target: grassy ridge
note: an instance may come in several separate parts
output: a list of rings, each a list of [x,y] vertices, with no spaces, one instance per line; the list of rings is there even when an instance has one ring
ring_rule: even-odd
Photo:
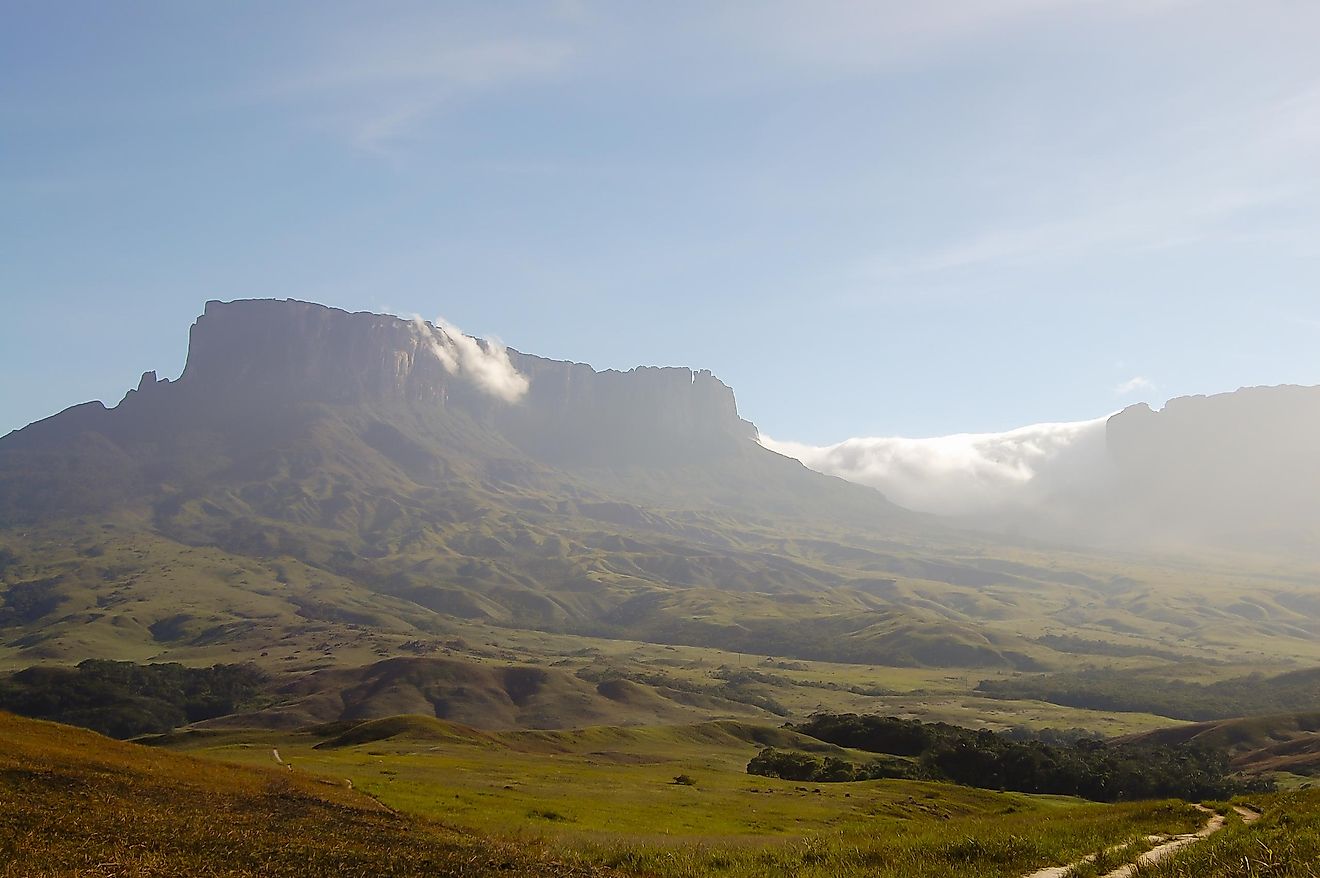
[[[35,718],[84,726],[115,737],[130,738],[198,721],[234,728],[298,728],[350,719],[385,718],[407,714],[434,716],[484,729],[664,725],[730,717],[778,724],[780,715],[801,715],[825,710],[910,715],[996,728],[1085,727],[1113,735],[1165,727],[1170,721],[1135,714],[1109,715],[1035,703],[952,697],[947,689],[967,684],[962,675],[916,675],[912,670],[760,660],[758,668],[788,667],[771,671],[746,668],[747,658],[703,649],[679,649],[625,642],[597,642],[606,648],[563,650],[556,644],[521,642],[533,655],[520,657],[493,645],[467,646],[468,656],[426,653],[394,657],[357,668],[333,668],[276,676],[245,666],[219,665],[208,669],[85,660],[77,669],[46,665],[0,677],[0,709]],[[940,688],[900,694],[895,685],[910,687],[919,679]],[[619,666],[651,669],[628,673]]]
[[[451,830],[423,820],[391,814],[367,797],[343,785],[276,768],[242,767],[116,742],[88,732],[0,713],[0,877],[21,878],[44,876],[130,876],[146,878],[186,875],[211,875],[232,878],[331,878],[384,875],[600,875],[606,870],[570,864],[533,844],[514,845]]]

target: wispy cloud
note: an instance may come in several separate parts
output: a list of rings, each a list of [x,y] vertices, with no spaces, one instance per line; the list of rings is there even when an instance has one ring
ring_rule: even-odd
[[[287,72],[265,92],[269,99],[296,105],[344,136],[352,145],[364,151],[384,153],[452,102],[551,77],[563,71],[574,56],[574,49],[561,39],[509,36],[463,38],[420,22],[415,28],[338,35],[301,66]]]
[[[1144,165],[1125,162],[1113,166],[1097,161],[1091,167],[1070,165],[1056,183],[1043,173],[1039,185],[1063,194],[1029,220],[1004,212],[1001,220],[924,250],[884,251],[859,261],[855,273],[864,281],[879,282],[927,279],[966,270],[1007,269],[1070,263],[1106,255],[1150,252],[1211,241],[1290,241],[1297,237],[1296,229],[1286,224],[1275,228],[1263,215],[1314,199],[1319,186],[1311,170],[1320,140],[1320,87],[1309,86],[1269,101],[1223,112],[1210,131],[1200,125],[1169,123],[1168,143],[1148,144],[1149,157]]]
[[[1137,392],[1145,393],[1154,392],[1158,389],[1154,382],[1143,376],[1136,376],[1123,382],[1113,388],[1114,395],[1119,397],[1128,396]]]
[[[381,87],[440,86],[450,89],[471,89],[494,86],[558,70],[571,53],[565,44],[540,40],[508,38],[453,45],[409,35],[396,44],[387,45],[374,52],[356,53],[293,76],[280,85],[279,91],[289,95],[322,93],[328,91],[347,92]]]
[[[1237,214],[1283,202],[1293,196],[1296,191],[1279,187],[1224,189],[1217,192],[1197,192],[1168,188],[1137,197],[1094,205],[1087,214],[1057,217],[1030,225],[985,229],[970,237],[933,250],[911,254],[882,254],[861,263],[860,274],[874,280],[901,279],[990,266],[1008,268],[1073,261],[1083,256],[1119,252],[1149,252],[1206,240],[1222,231],[1221,226]]]
[[[843,72],[864,72],[913,62],[973,43],[981,43],[1007,31],[1058,20],[1062,16],[1095,16],[1113,19],[1152,15],[1174,6],[1187,5],[1183,0],[953,0],[935,3],[913,3],[906,0],[818,0],[809,4],[796,0],[756,3],[752,15],[742,3],[723,6],[726,20],[739,39],[774,57],[779,62]]]

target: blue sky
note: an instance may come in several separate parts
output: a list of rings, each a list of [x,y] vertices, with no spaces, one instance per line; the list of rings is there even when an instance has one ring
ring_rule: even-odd
[[[1320,4],[1159,0],[740,3],[92,3],[6,0],[0,51],[0,433],[89,398],[115,403],[147,368],[173,378],[182,369],[188,326],[208,298],[297,297],[343,307],[445,317],[473,334],[493,334],[520,350],[608,367],[669,363],[711,369],[737,391],[742,412],[773,437],[820,444],[855,436],[926,436],[1095,417],[1134,401],[1276,383],[1320,383],[1320,41]]]

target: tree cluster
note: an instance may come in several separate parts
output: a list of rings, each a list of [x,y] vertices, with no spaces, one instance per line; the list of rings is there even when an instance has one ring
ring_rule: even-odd
[[[1106,802],[1171,797],[1195,800],[1224,798],[1256,788],[1230,776],[1227,753],[1193,745],[1162,745],[1107,741],[1058,733],[1046,736],[1051,740],[1023,739],[1020,729],[1012,734],[888,717],[818,714],[794,730],[835,745],[902,758],[856,766],[842,759],[789,751],[763,750],[747,766],[748,773],[798,780],[825,782],[901,777],[952,782],[991,789],[1070,795]]]
[[[20,715],[81,726],[119,739],[172,730],[186,724],[229,714],[260,703],[267,677],[263,672],[249,665],[219,665],[209,668],[188,668],[176,663],[140,665],[130,662],[86,660],[75,668],[31,667],[17,672],[0,681],[0,708]]]
[[[892,778],[919,778],[919,768],[913,763],[900,759],[876,760],[859,765],[834,756],[822,757],[798,751],[782,750],[771,747],[762,749],[748,764],[746,770],[750,774],[800,781],[825,782],[840,782]]]

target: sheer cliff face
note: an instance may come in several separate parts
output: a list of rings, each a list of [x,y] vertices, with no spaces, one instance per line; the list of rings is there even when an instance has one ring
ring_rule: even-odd
[[[216,398],[273,399],[336,403],[399,401],[444,402],[449,382],[441,363],[425,351],[420,335],[408,322],[395,317],[349,312],[297,301],[254,300],[226,303],[211,301],[191,328],[187,363],[178,386]]]
[[[462,371],[451,375],[423,335],[431,330],[394,317],[365,313],[352,314],[318,305],[291,301],[243,301],[231,303],[211,302],[192,329],[188,362],[179,384],[181,389],[244,399],[258,397],[375,406],[402,403],[423,410],[457,409],[500,432],[510,442],[538,456],[614,462],[703,453],[727,453],[755,437],[754,427],[739,419],[732,391],[707,371],[643,367],[620,373],[508,351],[510,365],[529,382],[526,394],[512,402],[490,393]]]
[[[202,421],[226,421],[236,428],[256,413],[309,402],[374,410],[406,410],[430,418],[456,416],[469,419],[535,457],[554,462],[603,463],[652,463],[740,453],[755,439],[755,427],[739,418],[732,390],[705,370],[641,367],[625,372],[598,372],[587,366],[507,351],[508,363],[529,382],[526,393],[513,402],[491,393],[465,371],[449,371],[425,336],[434,330],[391,316],[345,311],[298,301],[255,300],[226,303],[210,301],[191,330],[187,365],[177,382],[159,381],[149,372],[120,408],[135,417],[138,427],[182,413]],[[104,426],[90,409],[77,419],[80,430]],[[56,424],[45,422],[24,432],[45,432]],[[72,427],[73,410],[62,421]]]

